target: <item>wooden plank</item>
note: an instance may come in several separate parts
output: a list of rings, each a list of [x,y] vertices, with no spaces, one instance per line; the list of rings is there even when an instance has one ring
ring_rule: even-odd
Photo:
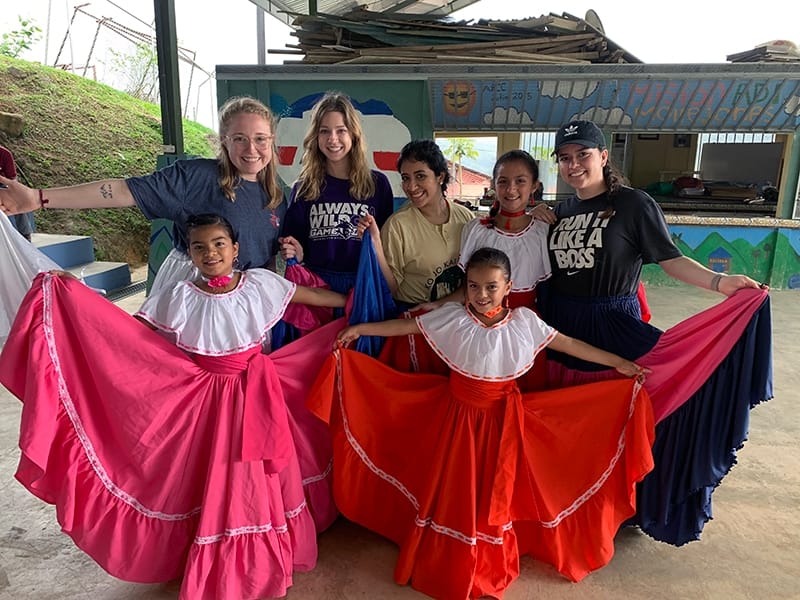
[[[591,62],[588,57],[584,61],[580,56],[554,55],[546,54],[526,53],[507,50],[497,50],[496,54],[500,56],[509,57],[513,57],[523,59],[527,59],[531,61],[549,63],[589,63]]]
[[[586,43],[578,42],[566,43],[554,45],[548,48],[543,48],[539,51],[543,54],[561,54],[583,49],[587,47],[596,47],[600,41],[598,39],[596,43]]]
[[[495,48],[507,48],[561,44],[562,43],[588,41],[596,38],[596,34],[582,34],[559,36],[549,36],[544,39],[520,39],[502,40],[487,42],[475,42],[459,44],[434,44],[410,46],[402,46],[403,51],[435,51],[439,52],[460,51],[476,51],[484,49],[491,50]],[[374,49],[389,54],[396,52],[398,47],[390,47],[384,46]]]
[[[329,50],[333,50],[335,51],[351,53],[356,52],[353,48],[345,46],[338,44],[322,44],[320,47]]]
[[[306,62],[328,64],[346,61],[369,64],[401,63],[482,62],[490,63],[505,62],[555,63],[622,62],[631,56],[579,18],[567,13],[560,15],[552,13],[535,18],[505,21],[480,20],[448,23],[437,17],[394,14],[385,19],[381,14],[358,9],[344,16],[326,15],[303,16],[295,20],[302,28],[293,32],[299,43],[287,45],[288,50],[270,49],[271,54],[306,55]],[[740,54],[744,60],[754,55],[754,51]],[[770,58],[781,60],[783,56]]]

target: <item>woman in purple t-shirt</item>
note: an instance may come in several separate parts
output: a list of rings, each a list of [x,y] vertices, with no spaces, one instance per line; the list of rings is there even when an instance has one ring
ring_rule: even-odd
[[[358,263],[365,215],[372,215],[380,228],[393,211],[393,192],[386,176],[369,168],[363,131],[359,117],[349,97],[340,93],[328,92],[312,108],[310,127],[305,137],[301,172],[298,181],[294,184],[280,239],[282,257],[287,260],[294,258],[326,281],[333,290],[344,293],[352,288]]]

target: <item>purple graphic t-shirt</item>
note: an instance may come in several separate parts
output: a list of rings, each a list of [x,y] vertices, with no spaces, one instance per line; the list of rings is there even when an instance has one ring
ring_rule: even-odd
[[[352,198],[349,192],[350,182],[327,175],[319,199],[311,201],[296,197],[298,183],[293,186],[290,205],[285,217],[282,235],[295,237],[304,248],[304,264],[312,270],[321,270],[351,273],[356,271],[359,258],[361,241],[358,237],[357,226],[359,219],[368,212],[372,214],[381,228],[392,212],[394,200],[390,184],[386,176],[379,172],[373,171],[376,187],[375,195],[362,201]]]

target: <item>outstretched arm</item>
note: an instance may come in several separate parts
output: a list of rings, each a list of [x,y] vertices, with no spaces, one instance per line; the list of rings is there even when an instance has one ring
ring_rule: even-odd
[[[649,373],[649,369],[641,367],[630,361],[610,352],[605,351],[584,342],[560,333],[557,333],[548,346],[554,350],[565,353],[580,359],[608,366],[627,376],[634,377]]]
[[[344,344],[348,344],[362,336],[379,336],[386,337],[416,334],[421,332],[416,319],[395,319],[391,320],[378,322],[357,324],[343,329],[337,336],[338,341]]]
[[[449,302],[454,302],[462,305],[466,300],[466,287],[464,283],[461,286],[446,296],[433,301],[428,302],[417,305],[413,310],[433,310]]]
[[[346,303],[346,296],[342,294],[323,288],[317,288],[302,286],[297,286],[294,294],[290,302],[304,304],[313,306],[332,307],[344,307]]]
[[[710,270],[691,258],[684,256],[659,262],[659,264],[668,275],[682,282],[730,296],[740,288],[756,288],[765,287],[745,275],[727,275]]]
[[[34,211],[40,208],[114,208],[136,205],[125,179],[108,179],[67,187],[42,189],[40,198],[40,190],[28,187],[18,181],[0,177],[0,182],[8,187],[0,190],[0,208],[7,214],[15,214]]]

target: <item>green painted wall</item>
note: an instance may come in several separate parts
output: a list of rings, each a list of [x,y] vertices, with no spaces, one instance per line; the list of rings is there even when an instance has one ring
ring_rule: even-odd
[[[669,225],[673,240],[682,252],[712,270],[730,274],[745,274],[758,281],[768,283],[772,289],[791,289],[800,290],[800,229],[791,228],[747,226],[734,227],[694,225]],[[658,265],[646,265],[643,269],[642,278],[646,285],[677,285],[676,281],[666,275]]]

